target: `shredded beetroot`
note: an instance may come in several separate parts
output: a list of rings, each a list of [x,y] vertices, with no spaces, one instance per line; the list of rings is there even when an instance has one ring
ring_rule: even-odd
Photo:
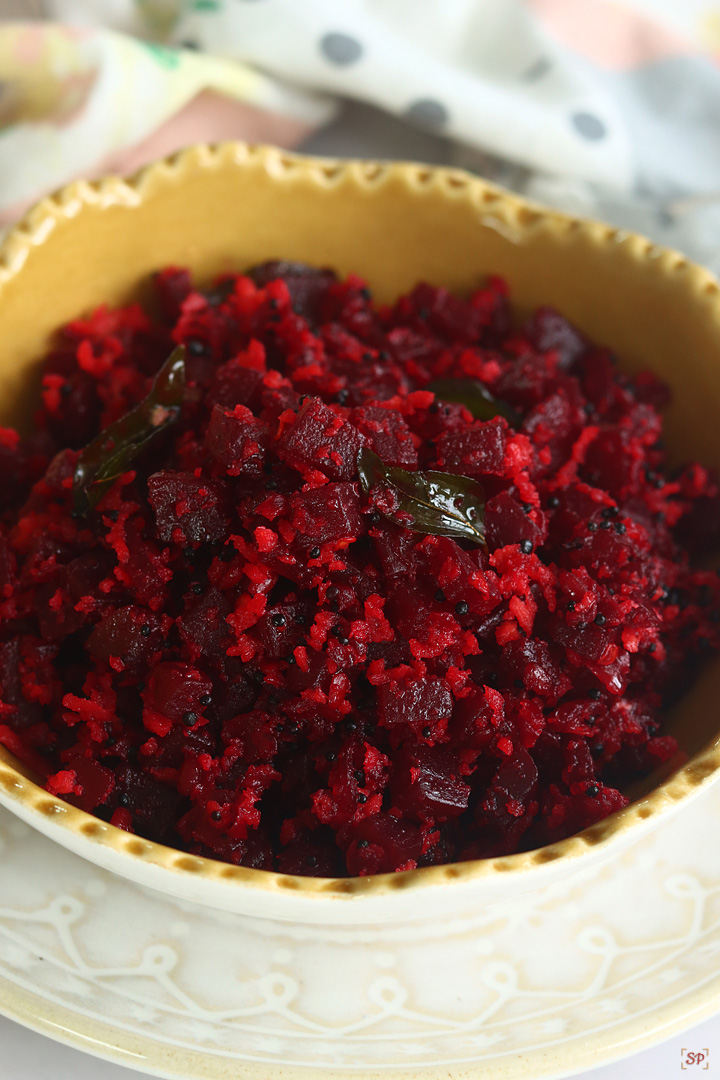
[[[390,307],[376,307],[362,280],[278,262],[220,280],[208,294],[195,289],[186,270],[169,269],[156,276],[158,318],[135,306],[98,312],[67,325],[45,363],[36,435],[0,432],[0,740],[58,796],[128,831],[227,862],[297,874],[359,875],[515,852],[571,835],[626,805],[625,785],[677,754],[676,741],[661,731],[663,708],[687,686],[703,656],[720,646],[720,590],[716,573],[690,569],[720,541],[720,491],[700,464],[666,473],[659,410],[669,395],[653,375],[624,376],[607,349],[592,345],[557,312],[541,307],[520,330],[513,326],[505,284],[496,278],[465,300],[423,283]],[[158,370],[176,343],[185,343],[187,385],[180,419],[149,445],[85,515],[73,510],[73,478],[82,447],[146,396]],[[402,470],[433,470],[473,478],[484,488],[487,549],[469,539],[411,531],[393,520],[388,492],[362,490],[357,465],[365,447]],[[425,388],[435,379],[477,380],[503,408],[483,421]]]

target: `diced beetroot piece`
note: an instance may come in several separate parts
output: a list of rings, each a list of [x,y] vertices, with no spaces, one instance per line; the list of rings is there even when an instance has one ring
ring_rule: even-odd
[[[548,306],[539,308],[524,326],[524,333],[536,349],[543,352],[553,351],[557,353],[559,358],[559,366],[566,370],[588,350],[588,342],[575,326],[556,310]]]
[[[601,530],[587,535],[581,542],[575,541],[575,548],[569,551],[568,562],[574,566],[585,566],[589,568],[613,566],[618,570],[622,568],[629,569],[632,561],[637,567],[638,543],[629,541],[626,532],[619,534],[614,530]]]
[[[618,429],[612,428],[600,432],[587,449],[583,470],[583,478],[595,486],[608,490],[613,497],[621,497],[626,489],[636,486],[642,469],[642,460],[638,452],[630,448],[628,439],[625,433]]]
[[[63,796],[70,802],[86,812],[91,813],[101,806],[107,803],[115,787],[116,782],[113,771],[94,760],[79,756],[70,758],[67,763],[67,768],[75,773],[75,783],[73,791]]]
[[[455,703],[453,714],[449,730],[452,747],[467,750],[480,750],[489,746],[496,737],[496,728],[504,719],[504,706],[501,695],[497,694],[496,707],[493,708],[492,689],[489,695],[486,687],[473,684],[466,695]]]
[[[149,739],[139,749],[136,760],[138,765],[151,775],[156,776],[166,769],[181,769],[188,753],[213,755],[217,752],[218,746],[214,726],[209,724],[188,726],[181,723],[175,725],[164,735]],[[152,733],[157,736],[157,732]]]
[[[363,406],[353,410],[353,422],[385,464],[413,469],[417,468],[418,456],[409,428],[403,417],[393,410],[370,406]]]
[[[364,819],[346,830],[344,837],[349,843],[346,854],[347,872],[352,875],[387,873],[403,869],[413,869],[422,856],[422,835],[417,826],[409,822],[401,821],[387,813],[378,813]]]
[[[105,550],[88,551],[59,569],[47,584],[38,590],[39,605],[38,622],[42,636],[50,640],[59,640],[75,632],[86,624],[94,607],[94,602],[104,598],[98,587],[111,571],[112,558]],[[82,605],[83,598],[90,598],[90,605]]]
[[[391,740],[396,741],[406,738],[411,734],[434,740],[439,735],[443,738],[453,707],[453,696],[445,680],[437,679],[414,680],[410,678],[401,682],[391,682],[378,687],[378,713],[379,723],[390,730]]]
[[[411,418],[411,426],[415,434],[421,437],[423,441],[419,449],[421,462],[427,459],[427,450],[423,444],[430,444],[438,440],[441,435],[446,432],[456,433],[466,427],[466,411],[465,406],[459,403],[444,403],[440,406],[433,408],[434,403],[430,403],[430,407],[423,410]]]
[[[200,854],[235,865],[264,870],[270,870],[274,867],[272,847],[268,836],[259,829],[248,833],[244,838],[234,837],[211,825],[212,812],[203,807],[196,807],[185,815],[178,824],[178,830],[184,841]]]
[[[296,621],[296,617],[299,612],[293,606],[285,605],[275,605],[267,608],[256,624],[253,631],[261,642],[266,656],[275,659],[286,657],[292,655],[295,648],[303,644],[305,639],[303,626]]]
[[[408,642],[412,638],[424,638],[436,614],[435,609],[429,606],[427,600],[427,589],[422,587],[419,582],[398,577],[388,583],[387,591],[388,595],[386,609],[391,623]],[[438,625],[445,624],[444,611]]]
[[[288,655],[288,661],[289,666],[285,674],[285,680],[287,687],[292,694],[300,695],[307,690],[321,690],[326,697],[330,687],[331,676],[328,666],[326,654],[322,651],[301,646]],[[293,663],[289,662],[289,656],[293,656]]]
[[[511,330],[512,318],[507,285],[504,280],[496,276],[491,276],[483,288],[478,289],[471,294],[470,301],[472,305],[482,316],[484,327],[480,343],[494,348],[508,336]]]
[[[220,464],[229,475],[259,476],[262,472],[269,440],[269,436],[266,426],[260,421],[255,419],[252,413],[243,406],[235,407],[234,411],[228,411],[217,405],[213,408],[205,438],[206,446],[212,458]]]
[[[593,663],[597,663],[608,656],[609,651],[614,650],[615,654],[619,651],[615,643],[616,633],[596,625],[569,627],[564,620],[557,620],[553,630],[553,637],[555,641],[569,649],[586,661]]]
[[[308,839],[298,838],[281,847],[277,855],[277,866],[280,873],[304,876],[336,877],[342,874],[344,869],[340,862],[340,853],[324,841],[313,841],[312,834]]]
[[[226,538],[230,522],[226,507],[228,502],[226,490],[221,482],[197,477],[193,473],[162,471],[154,474],[148,478],[149,498],[154,511],[158,538],[165,543],[173,542],[182,545],[191,541],[200,542],[220,541]]]
[[[301,471],[312,470],[319,471],[332,480],[349,480],[357,476],[357,456],[366,440],[352,424],[327,407],[319,398],[312,398],[304,403],[295,420],[282,435],[277,445],[278,454],[291,465]]]
[[[212,695],[211,709],[208,709],[207,714],[220,725],[243,713],[251,711],[258,698],[260,688],[251,677],[254,673],[249,668],[240,658],[233,658],[224,664],[226,681],[220,681],[215,684]]]
[[[291,496],[289,517],[291,526],[307,543],[315,544],[346,539],[357,538],[364,530],[360,499],[356,485],[349,483],[328,483],[319,488]]]
[[[447,433],[441,436],[437,443],[438,469],[470,476],[503,475],[505,471],[505,454],[507,438],[507,424],[503,419],[497,418],[485,423],[476,422],[474,426],[456,433]]]
[[[409,389],[408,379],[404,377],[402,366],[385,357],[382,362],[369,351],[361,363],[341,357],[333,357],[328,361],[329,375],[338,379],[340,387],[338,403],[350,407],[387,400],[399,394],[407,393]]]
[[[536,798],[538,781],[538,768],[529,753],[521,745],[513,745],[511,755],[502,760],[478,808],[477,823],[480,827],[489,826],[500,833],[499,850],[514,850],[521,835],[529,825],[531,819],[537,808]]]
[[[41,512],[46,506],[48,496],[59,499],[66,495],[74,476],[78,456],[65,448],[54,455],[47,466],[46,471],[39,484],[34,486],[29,493],[27,501],[23,510]]]
[[[112,657],[119,658],[126,668],[134,668],[146,661],[163,645],[163,639],[161,619],[156,613],[147,611],[137,606],[128,606],[110,612],[95,625],[87,641],[88,652],[98,659],[109,662]]]
[[[420,537],[409,530],[397,526],[392,523],[388,523],[381,529],[374,529],[371,534],[383,574],[388,578],[392,578],[396,576],[409,577],[414,577],[420,564],[414,550],[420,542]]]
[[[153,275],[153,281],[159,306],[165,321],[172,324],[178,319],[183,303],[192,291],[192,280],[189,271],[183,268],[169,267]]]
[[[519,744],[531,751],[546,729],[546,720],[544,712],[544,703],[541,697],[534,698],[525,695],[516,703],[515,731],[519,737]],[[552,694],[546,695],[545,700],[549,705],[563,696],[563,689],[559,688]],[[566,678],[566,685],[568,689],[571,685],[570,680]],[[532,687],[529,681],[527,685],[532,693]]]
[[[582,409],[582,396],[576,391],[572,401],[567,390],[564,388],[557,393],[551,395],[534,407],[526,417],[523,426],[523,432],[528,435],[534,445],[543,447],[544,469],[551,475],[567,460],[587,418]]]
[[[579,738],[572,738],[565,747],[562,775],[563,781],[570,786],[574,783],[594,780],[594,762],[587,742]]]
[[[116,776],[116,793],[123,796],[123,804],[130,815],[134,831],[152,840],[160,841],[171,836],[173,827],[178,820],[181,797],[175,787],[158,781],[132,767],[123,767],[118,770]]]
[[[593,348],[576,364],[583,392],[590,402],[594,404],[599,411],[611,408],[615,402],[625,407],[631,402],[630,396],[619,387],[616,369],[613,363],[613,355],[606,349]]]
[[[608,663],[587,663],[588,670],[594,674],[599,682],[612,694],[621,695],[627,688],[630,671],[630,654],[621,651],[615,660]]]
[[[593,734],[594,730],[593,722],[595,714],[592,700],[569,702],[556,708],[547,718],[547,725],[549,730],[577,736],[588,736]]]
[[[418,547],[418,563],[424,573],[430,572],[428,579],[432,586],[431,591],[436,603],[446,604],[459,615],[467,605],[467,612],[478,618],[482,619],[495,609],[502,599],[496,574],[488,566],[486,558],[477,551],[467,552],[455,541],[447,537],[427,537]]]
[[[132,583],[135,598],[142,605],[146,605],[157,611],[167,600],[167,586],[172,575],[167,566],[167,556],[150,540],[145,538],[142,522],[136,518],[121,538],[115,539],[113,545],[118,555],[118,562],[112,572],[117,581],[126,586]],[[98,586],[102,590],[107,587],[108,578]],[[150,513],[148,509],[148,525],[152,527]]]
[[[95,380],[83,370],[75,370],[61,377],[56,375],[47,375],[43,383],[43,393],[47,409],[47,425],[59,444],[75,448],[82,447],[92,438],[99,421],[101,406]]]
[[[542,545],[547,537],[547,526],[545,516],[540,510],[526,512],[520,502],[507,492],[502,492],[487,501],[485,511],[486,538],[490,551],[511,544],[521,544],[526,540],[532,545],[533,549]]]
[[[327,268],[317,268],[298,262],[274,260],[257,265],[247,272],[249,277],[260,287],[281,279],[287,287],[295,313],[311,320],[318,318],[323,300],[328,290],[338,279],[334,271]]]
[[[546,503],[546,513],[548,517],[549,541],[554,547],[567,542],[566,537],[573,534],[576,529],[596,517],[601,521],[603,511],[614,505],[614,500],[607,496],[599,489],[594,489],[585,484],[579,484],[574,482],[550,495],[553,504]],[[551,508],[552,514],[547,513]]]
[[[384,789],[387,783],[389,759],[369,743],[354,735],[345,742],[330,768],[328,779],[329,789],[316,792],[312,794],[313,814],[323,824],[338,829],[378,812],[381,807]]]
[[[562,838],[576,833],[626,806],[630,800],[618,790],[595,781],[577,784],[578,790],[575,794],[568,794],[556,785],[551,785],[543,800],[541,842],[550,843]]]
[[[173,662],[162,662],[153,669],[144,695],[146,703],[153,709],[174,722],[184,721],[188,713],[198,716],[202,711],[202,698],[212,692],[212,680],[200,670],[185,663]]]
[[[260,418],[270,431],[277,430],[280,418],[288,409],[296,413],[300,407],[301,395],[290,383],[284,381],[278,385],[264,386],[260,395],[261,407]]]
[[[479,291],[468,300],[450,294],[447,288],[436,288],[423,282],[415,287],[409,296],[398,301],[398,312],[405,314],[406,308],[415,310],[416,316],[442,338],[450,343],[476,343],[480,341],[494,341],[497,335],[510,327],[500,294],[490,289]]]
[[[249,763],[254,764],[272,761],[278,750],[279,740],[277,729],[282,723],[282,719],[257,709],[237,716],[223,724],[222,739],[227,744],[239,742],[244,760]]]
[[[14,727],[10,728],[7,724],[0,723],[0,744],[4,747],[23,765],[37,778],[47,777],[45,785],[51,791],[48,760],[30,745],[28,735],[22,731],[22,724],[18,723],[17,717],[20,715],[19,711],[13,717]],[[45,750],[49,749],[46,739]]]
[[[213,405],[218,405],[232,410],[237,404],[254,409],[259,406],[263,387],[263,377],[264,373],[262,369],[248,366],[235,357],[219,367],[216,371],[208,391],[208,402]]]
[[[663,382],[651,371],[641,371],[634,378],[633,395],[636,401],[652,406],[654,410],[660,410],[667,407],[672,401],[673,395],[669,387]]]
[[[5,445],[0,440],[0,508],[5,509],[26,499],[28,485],[33,483],[42,473],[54,448],[54,442],[46,435],[49,445],[47,454],[39,457],[34,463],[31,456],[20,443],[16,432],[5,429],[8,437]]]
[[[692,507],[679,521],[675,529],[675,535],[679,543],[697,560],[711,555],[720,546],[720,494],[716,493],[709,495],[702,495],[693,503]]]
[[[244,849],[243,855],[237,864],[249,868],[270,871],[275,870],[275,856],[271,837],[259,827],[255,832],[251,833],[243,843]],[[213,858],[223,858],[222,850],[216,847],[213,851]],[[230,861],[235,861],[233,856]],[[238,840],[233,843],[240,843]]]
[[[416,821],[430,820],[441,822],[449,821],[463,813],[467,808],[471,787],[461,779],[460,761],[452,752],[444,748],[419,746],[412,750],[404,748],[398,752],[397,761],[393,768],[391,787],[393,805]]]
[[[0,644],[0,700],[9,705],[18,705],[22,699],[22,683],[20,677],[21,644],[18,636],[10,641]]]
[[[194,660],[201,656],[224,657],[232,638],[226,619],[231,611],[231,606],[225,594],[214,588],[210,588],[195,601],[177,620],[177,627]]]
[[[503,651],[502,661],[498,666],[501,670],[504,678],[509,686],[519,681],[549,704],[553,703],[570,690],[572,683],[565,669],[567,665],[562,648],[533,637],[522,636],[517,640],[509,642]]]

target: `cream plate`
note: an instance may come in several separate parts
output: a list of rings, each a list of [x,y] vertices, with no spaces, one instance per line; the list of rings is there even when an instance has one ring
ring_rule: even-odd
[[[62,849],[5,811],[0,811],[0,1011],[38,1031],[124,1065],[183,1080],[277,1079],[289,1077],[420,1077],[546,1078],[564,1076],[635,1052],[703,1019],[720,1007],[720,790],[717,784],[680,812],[672,822],[596,868],[535,894],[453,918],[362,930],[264,921],[215,911],[168,898],[121,879]]]

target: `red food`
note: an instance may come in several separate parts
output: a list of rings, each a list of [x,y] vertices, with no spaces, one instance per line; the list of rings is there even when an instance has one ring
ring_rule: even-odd
[[[161,318],[154,321],[136,306],[98,313],[67,326],[45,365],[37,432],[28,440],[0,431],[0,741],[40,775],[48,790],[129,831],[227,862],[299,874],[369,874],[524,850],[575,833],[626,804],[625,785],[677,754],[675,739],[662,733],[663,707],[686,687],[704,656],[720,646],[720,589],[716,573],[692,569],[692,562],[720,544],[720,491],[714,476],[697,464],[666,475],[658,410],[667,391],[648,373],[631,380],[557,312],[542,307],[521,330],[512,327],[506,287],[496,279],[464,300],[424,284],[389,307],[375,307],[363,281],[284,262],[225,277],[205,294],[178,268],[155,275]],[[82,445],[144,398],[174,343],[185,343],[187,386],[180,418],[147,446],[84,517],[73,512],[73,476]],[[374,452],[388,468],[459,474],[482,484],[487,548],[459,535],[427,535],[390,490],[362,491],[357,457]],[[477,421],[460,401],[444,402],[425,388],[435,379],[476,379],[504,409]]]

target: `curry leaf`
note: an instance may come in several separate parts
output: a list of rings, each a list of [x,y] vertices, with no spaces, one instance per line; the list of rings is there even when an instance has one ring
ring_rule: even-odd
[[[133,409],[110,425],[85,447],[76,466],[73,482],[73,497],[76,513],[85,514],[96,505],[111,482],[130,469],[142,450],[154,439],[179,418],[186,385],[185,360],[185,346],[178,346],[161,367],[146,398]]]
[[[485,546],[484,522],[485,494],[480,483],[470,477],[433,471],[408,471],[399,467],[385,465],[376,453],[364,447],[358,455],[358,471],[362,488],[365,494],[373,493],[373,507],[390,520],[415,532],[470,540]]]
[[[472,379],[443,378],[432,381],[427,385],[426,389],[435,393],[437,397],[445,401],[463,404],[477,420],[490,420],[499,415],[504,417],[513,427],[518,428],[522,425],[522,418],[510,405],[494,397],[480,381]]]

